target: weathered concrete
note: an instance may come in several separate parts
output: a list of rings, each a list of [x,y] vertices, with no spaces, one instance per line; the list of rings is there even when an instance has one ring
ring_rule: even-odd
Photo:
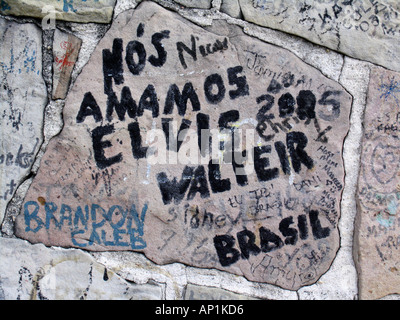
[[[399,35],[400,9],[398,1],[392,0],[371,1],[367,0],[341,1],[332,0],[324,1],[266,0],[239,0],[245,20],[264,26],[284,31],[304,38],[308,40],[356,58],[376,63],[393,70],[400,71],[399,46]]]
[[[175,2],[179,4],[183,5],[190,8],[194,8],[209,9],[211,8],[211,4],[212,0],[176,0]]]
[[[398,245],[398,235],[399,225],[398,212],[400,193],[400,167],[400,146],[398,142],[400,95],[400,74],[379,68],[373,68],[370,77],[368,97],[364,122],[364,134],[362,144],[362,150],[361,167],[357,190],[358,210],[356,223],[355,254],[355,259],[359,275],[359,295],[361,299],[374,299],[381,298],[389,294],[400,293],[400,251]]]
[[[0,224],[3,220],[7,204],[13,196],[17,187],[28,173],[42,142],[43,111],[47,101],[47,91],[42,75],[42,42],[40,29],[32,24],[21,24],[0,18],[1,45],[0,50],[0,84],[1,88],[0,95],[0,215]]]
[[[5,15],[20,16],[25,16],[46,19],[45,23],[49,23],[47,20],[53,19],[85,23],[93,22],[96,23],[110,23],[113,14],[113,10],[116,0],[39,0],[1,0],[0,12]]]
[[[241,18],[241,16],[242,16],[240,7],[239,0],[223,0],[221,6],[220,11],[229,15],[235,18]]]
[[[207,287],[188,284],[186,288],[185,295],[185,300],[255,300],[254,298],[247,296],[243,295],[235,294],[226,290],[221,289],[217,288]]]
[[[136,284],[128,283],[113,272],[98,263],[88,254],[80,250],[68,250],[57,248],[47,248],[41,244],[33,245],[18,239],[12,239],[0,238],[0,299],[11,300],[130,300],[134,299],[141,300],[157,300],[161,299],[162,290],[161,286],[154,284]]]

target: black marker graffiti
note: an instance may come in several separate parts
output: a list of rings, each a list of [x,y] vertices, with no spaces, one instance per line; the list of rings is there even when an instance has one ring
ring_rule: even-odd
[[[249,259],[250,255],[258,255],[260,252],[267,253],[281,248],[285,245],[296,245],[299,239],[306,240],[309,236],[307,221],[307,215],[303,214],[297,217],[297,229],[292,226],[295,222],[293,216],[282,219],[279,224],[279,230],[282,235],[278,235],[267,228],[263,227],[259,228],[260,245],[258,247],[255,242],[256,237],[253,232],[246,230],[241,231],[236,234],[240,251],[235,248],[236,241],[234,237],[228,234],[222,235],[218,235],[214,237],[214,243],[221,265],[226,267],[232,265],[240,259]],[[308,213],[308,219],[311,226],[312,234],[315,240],[326,238],[330,235],[330,227],[322,227],[319,217],[318,211],[311,209]]]
[[[119,169],[118,164],[129,162],[143,164],[156,151],[147,134],[154,128],[160,131],[157,140],[162,140],[163,151],[176,155],[185,150],[194,135],[194,149],[200,153],[202,162],[179,163],[178,171],[159,166],[151,167],[147,176],[157,182],[157,196],[168,212],[163,218],[169,226],[161,231],[157,249],[165,250],[182,236],[179,228],[183,227],[185,237],[177,250],[190,256],[193,263],[220,265],[228,267],[241,260],[251,260],[251,268],[261,273],[276,265],[269,260],[290,254],[294,257],[300,252],[295,263],[302,265],[301,259],[321,261],[322,250],[312,248],[306,255],[299,247],[309,247],[311,240],[327,239],[333,232],[338,214],[337,193],[343,188],[336,174],[339,162],[331,152],[328,144],[335,123],[342,115],[342,92],[322,83],[317,89],[313,79],[303,74],[273,70],[265,56],[252,49],[245,51],[245,66],[236,64],[198,72],[193,66],[232,49],[228,38],[216,37],[215,41],[204,41],[196,34],[171,42],[175,35],[168,30],[148,33],[144,24],[140,23],[128,41],[115,37],[110,48],[102,50],[103,64],[104,96],[100,98],[93,90],[84,94],[76,116],[76,124],[91,124],[92,155],[99,171],[92,175],[97,184],[102,177],[106,181],[105,190],[107,196],[116,193],[111,188],[111,176]],[[182,72],[170,82],[152,81],[150,74],[172,66]],[[298,267],[304,271],[297,274],[304,283],[315,277],[314,267]],[[248,123],[254,137],[251,147],[245,144],[240,132]],[[250,76],[262,80],[263,86],[251,86]],[[296,246],[297,251],[277,250]],[[140,79],[140,85],[134,86],[132,79]],[[222,195],[220,202],[208,201]],[[256,262],[251,258],[263,254]],[[195,77],[182,78],[195,73]],[[174,229],[174,222],[181,224]],[[219,152],[213,155],[214,148]]]

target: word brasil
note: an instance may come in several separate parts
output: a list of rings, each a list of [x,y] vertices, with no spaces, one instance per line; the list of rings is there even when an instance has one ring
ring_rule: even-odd
[[[113,246],[130,247],[133,249],[145,249],[146,243],[143,239],[144,232],[143,231],[145,217],[147,210],[147,204],[144,205],[140,214],[136,211],[136,207],[133,203],[131,207],[126,209],[119,205],[113,205],[107,210],[96,204],[74,207],[69,205],[63,204],[59,207],[53,202],[47,202],[42,198],[38,198],[39,203],[35,201],[28,201],[24,205],[25,232],[30,231],[36,233],[43,228],[48,230],[54,227],[60,230],[62,229],[69,228],[72,243],[79,247],[86,247],[95,244],[106,246]],[[81,242],[77,239],[88,239],[88,242]],[[45,215],[39,215],[44,209]],[[43,216],[44,221],[39,217]]]
[[[267,253],[281,248],[285,245],[296,245],[298,239],[305,240],[308,238],[309,234],[306,214],[298,215],[297,222],[298,230],[290,226],[294,223],[293,215],[283,219],[279,222],[279,232],[285,237],[283,241],[280,236],[265,227],[259,227],[259,233],[260,247],[256,243],[256,237],[254,233],[246,229],[237,233],[237,238],[240,250],[235,249],[235,238],[230,234],[214,236],[214,243],[219,259],[222,266],[229,266],[238,261],[241,256],[244,259],[249,259],[251,255],[257,255],[261,252]],[[327,227],[322,227],[318,216],[319,212],[316,210],[309,210],[308,216],[313,236],[315,240],[325,238],[330,235],[330,229]]]

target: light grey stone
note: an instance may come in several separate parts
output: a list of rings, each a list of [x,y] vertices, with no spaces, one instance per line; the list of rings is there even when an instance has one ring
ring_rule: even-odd
[[[117,252],[93,252],[92,254],[98,262],[104,265],[109,269],[112,270],[125,279],[137,283],[146,283],[155,282],[163,286],[163,290],[162,299],[171,300],[182,300],[184,296],[184,292],[187,281],[187,273],[185,265],[174,263],[161,266],[150,261],[142,254],[131,252],[115,251]]]
[[[400,300],[400,295],[387,295],[389,296],[385,296],[384,298],[378,299],[381,300]]]
[[[3,219],[7,204],[14,194],[18,185],[29,172],[33,162],[42,142],[43,113],[47,100],[47,90],[42,75],[42,43],[40,29],[31,23],[21,24],[0,18],[0,31],[1,35],[0,58],[0,155],[0,224]]]
[[[239,294],[253,297],[258,299],[269,300],[297,300],[298,296],[296,291],[286,290],[280,287],[271,284],[249,281],[243,277],[239,277],[233,274],[228,273],[213,269],[202,269],[191,267],[187,267],[186,270],[187,282],[194,285],[210,287],[217,287],[227,291],[234,292]]]
[[[221,6],[220,11],[229,15],[235,18],[241,18],[241,11],[240,7],[239,0],[223,0]]]
[[[218,288],[207,287],[188,284],[186,288],[185,296],[185,300],[256,300],[258,299],[247,296],[233,293],[229,291]]]
[[[0,10],[1,13],[5,15],[24,16],[40,18],[46,18],[45,24],[51,24],[50,19],[53,19],[85,23],[91,22],[98,23],[108,23],[111,21],[113,14],[113,10],[116,0],[39,0],[2,0]]]
[[[117,0],[117,1],[114,8],[114,18],[120,14],[120,13],[130,9],[134,9],[137,5],[137,4],[141,2],[141,0]]]
[[[400,6],[398,0],[387,0],[373,1],[365,0],[343,1],[329,0],[325,1],[265,0],[239,0],[245,20],[264,26],[303,37],[314,43],[319,44],[353,57],[375,63],[396,71],[400,71],[400,44],[399,40],[400,32]]]
[[[186,7],[192,8],[209,9],[211,8],[211,4],[212,0],[175,0],[173,1],[177,3],[183,5]]]
[[[16,223],[16,233],[19,237],[48,245],[72,246],[94,251],[131,250],[142,252],[155,263],[162,264],[181,262],[195,267],[214,268],[243,276],[252,281],[272,283],[291,290],[316,282],[329,268],[339,247],[338,223],[344,176],[342,153],[343,141],[348,131],[351,96],[338,84],[287,51],[251,38],[226,24],[216,33],[205,30],[147,0],[133,10],[119,14],[109,30],[99,43],[68,95],[64,110],[64,127],[61,133],[50,142]],[[208,149],[209,139],[199,146],[198,132],[209,127],[214,133],[210,151],[200,156],[199,149]],[[192,130],[187,130],[179,151],[175,148],[177,131],[186,127]],[[231,146],[232,140],[241,141],[240,146]],[[235,164],[228,158],[235,153]],[[245,149],[248,157],[240,159]]]
[[[361,147],[363,132],[363,123],[370,73],[371,63],[360,61],[349,57],[345,57],[345,61],[340,79],[340,83],[345,86],[348,91],[353,96],[353,100],[351,116],[351,125],[349,133],[345,141],[343,154],[345,161],[346,173],[345,186],[342,199],[342,215],[340,220],[339,229],[341,232],[341,247],[353,247],[353,238],[354,222],[356,214],[356,201],[355,197],[360,169],[360,163]]]
[[[14,239],[0,238],[0,294],[7,300],[156,300],[161,299],[161,287],[155,284],[135,284],[129,283],[97,262],[88,254],[80,250],[72,249],[48,248],[40,244],[32,245],[25,241]]]

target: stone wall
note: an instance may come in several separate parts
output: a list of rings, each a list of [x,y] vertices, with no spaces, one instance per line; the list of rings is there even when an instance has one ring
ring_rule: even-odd
[[[228,0],[156,0],[152,1],[118,0],[1,0],[0,173],[0,299],[122,299],[309,300],[398,299],[400,293],[399,182],[400,146],[398,142],[400,86],[400,7],[395,0],[312,1]]]

